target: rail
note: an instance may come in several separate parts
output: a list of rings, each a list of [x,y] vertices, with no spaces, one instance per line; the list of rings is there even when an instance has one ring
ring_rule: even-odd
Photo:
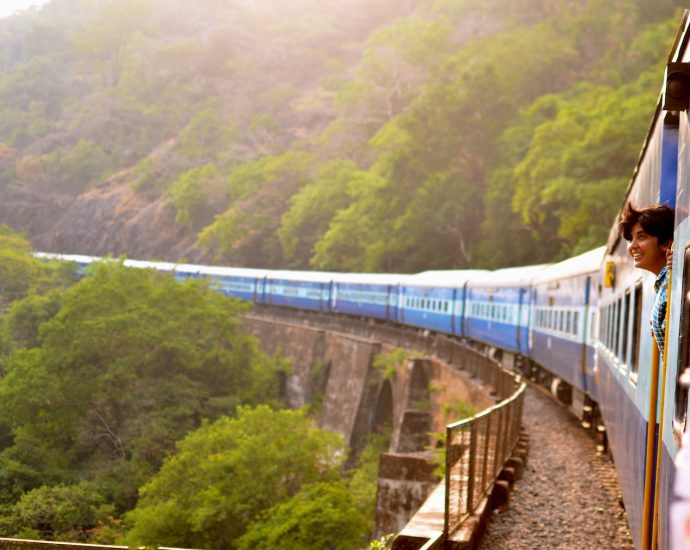
[[[446,428],[445,508],[444,527],[444,538],[453,533],[474,511],[483,499],[487,497],[500,472],[519,441],[525,388],[526,384],[521,381],[520,377],[502,368],[494,361],[469,348],[462,351],[464,367],[493,387],[501,402],[472,417],[450,424]]]

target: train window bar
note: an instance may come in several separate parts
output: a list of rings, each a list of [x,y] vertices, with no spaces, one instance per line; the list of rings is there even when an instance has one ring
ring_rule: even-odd
[[[628,287],[625,292],[624,301],[624,308],[622,313],[623,317],[622,344],[621,343],[622,353],[622,360],[624,364],[628,364],[630,346],[629,328],[629,320],[631,312],[630,306],[631,304],[631,291]]]
[[[620,340],[621,342],[620,334],[621,330],[622,304],[622,300],[619,298],[616,302],[615,317],[614,340],[614,353],[619,360],[621,356],[620,349]]]
[[[681,325],[679,333],[677,373],[675,394],[674,425],[680,432],[684,432],[686,427],[688,403],[688,390],[690,383],[690,349],[690,247],[686,247],[685,252],[682,285],[682,302]]]
[[[631,367],[632,373],[637,374],[639,371],[640,345],[640,340],[642,325],[642,306],[643,288],[642,281],[638,281],[635,285],[633,299],[633,306],[634,310],[632,331],[631,350]]]
[[[616,318],[616,302],[611,303],[613,304],[609,304],[609,309],[608,338],[608,342],[607,346],[611,352],[615,355],[615,348],[613,344],[614,340],[614,330]]]

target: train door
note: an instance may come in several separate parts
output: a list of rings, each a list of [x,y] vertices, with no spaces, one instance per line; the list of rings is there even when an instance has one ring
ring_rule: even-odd
[[[522,331],[525,330],[525,336],[528,332],[529,322],[529,317],[527,313],[527,309],[529,304],[528,289],[521,287],[518,293],[518,307],[516,325],[516,350],[520,353],[526,354],[526,350],[522,348],[524,339]]]
[[[688,389],[690,385],[690,245],[685,250],[681,289],[682,290],[678,297],[681,302],[680,330],[678,336],[678,353],[675,385],[673,429],[679,439],[685,431],[686,427],[688,410]]]

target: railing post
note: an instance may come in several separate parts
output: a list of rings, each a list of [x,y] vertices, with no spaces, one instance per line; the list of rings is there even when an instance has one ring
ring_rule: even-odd
[[[489,453],[490,449],[491,435],[492,413],[489,413],[486,417],[486,422],[485,435],[483,455],[482,474],[481,489],[483,493],[487,485],[486,480],[488,466],[490,454]]]
[[[470,430],[469,462],[468,471],[467,500],[467,506],[466,513],[470,514],[474,509],[474,490],[476,459],[477,433],[476,422],[472,422]]]
[[[505,440],[508,437],[503,437],[503,432],[505,428],[504,423],[505,409],[510,407],[510,405],[507,407],[502,407],[498,412],[499,417],[498,420],[498,426],[496,436],[494,460],[493,476],[497,475],[499,467],[505,462],[504,454]]]
[[[445,444],[446,448],[445,453],[445,499],[444,522],[444,536],[449,535],[450,516],[449,518],[450,510],[450,497],[451,485],[450,481],[451,473],[451,461],[452,429],[446,426],[446,433]]]

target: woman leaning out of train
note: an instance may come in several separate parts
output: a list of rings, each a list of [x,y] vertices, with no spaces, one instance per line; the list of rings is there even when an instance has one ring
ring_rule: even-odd
[[[661,356],[663,359],[665,329],[666,319],[668,275],[672,260],[672,251],[674,224],[674,210],[666,205],[656,204],[645,208],[637,209],[630,202],[626,204],[619,220],[619,231],[628,242],[628,253],[632,256],[635,267],[649,271],[655,274],[656,278],[654,285],[656,292],[656,296],[650,322],[652,329],[652,334],[657,344]]]

